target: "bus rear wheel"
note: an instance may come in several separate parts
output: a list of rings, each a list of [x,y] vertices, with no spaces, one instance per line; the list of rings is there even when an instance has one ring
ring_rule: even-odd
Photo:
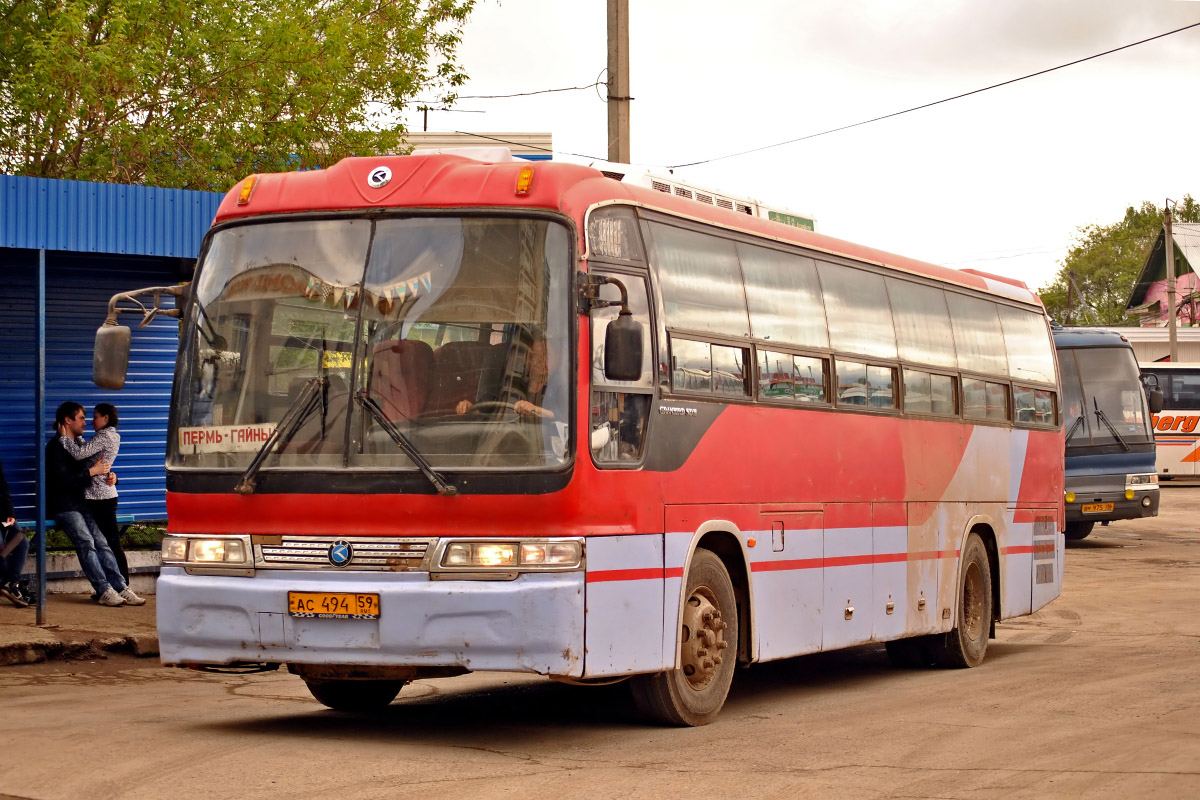
[[[392,702],[407,682],[399,680],[306,680],[307,687],[317,701],[334,710],[350,712],[366,712],[382,709]]]
[[[968,535],[963,551],[958,584],[956,625],[947,635],[934,637],[931,649],[934,660],[939,666],[959,668],[980,666],[986,654],[993,614],[991,574],[987,550],[978,534],[973,532]]]
[[[719,558],[709,550],[697,550],[689,568],[680,635],[680,669],[655,674],[635,676],[631,681],[631,688],[636,706],[645,717],[659,723],[680,726],[698,726],[708,724],[715,720],[727,697],[736,665],[739,624],[735,593],[728,572]]]
[[[1093,530],[1095,523],[1094,521],[1070,521],[1066,523],[1065,534],[1066,539],[1071,540],[1081,540],[1086,538]]]

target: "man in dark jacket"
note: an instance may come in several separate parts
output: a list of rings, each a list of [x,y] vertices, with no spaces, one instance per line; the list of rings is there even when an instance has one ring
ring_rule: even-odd
[[[66,533],[74,545],[81,567],[96,593],[98,602],[105,606],[141,605],[146,602],[126,585],[113,554],[86,505],[85,492],[93,476],[109,473],[109,462],[100,461],[90,467],[84,462],[76,461],[65,449],[59,437],[64,435],[73,440],[82,435],[86,427],[86,415],[81,404],[69,401],[59,405],[56,414],[56,434],[46,443],[47,513],[53,516],[58,527]]]
[[[16,526],[15,512],[7,482],[4,475],[2,462],[0,462],[0,597],[4,597],[17,607],[30,607],[30,601],[21,590],[19,584],[29,548],[29,542],[23,532]]]

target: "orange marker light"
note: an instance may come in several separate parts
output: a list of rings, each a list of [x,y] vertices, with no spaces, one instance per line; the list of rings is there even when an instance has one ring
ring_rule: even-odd
[[[748,547],[752,548],[756,546],[757,540],[754,538],[748,538],[746,543]]]
[[[515,192],[518,195],[527,195],[530,190],[533,178],[533,166],[523,166],[518,175]]]
[[[247,205],[250,199],[257,182],[257,175],[252,175],[244,181],[237,200],[237,205]]]

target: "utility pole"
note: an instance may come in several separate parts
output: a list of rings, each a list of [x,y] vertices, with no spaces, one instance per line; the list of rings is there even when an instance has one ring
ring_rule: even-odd
[[[1073,270],[1068,270],[1068,291],[1066,303],[1066,311],[1065,315],[1064,326],[1070,326],[1073,296],[1074,286],[1074,275]]]
[[[1169,335],[1169,358],[1172,363],[1178,362],[1177,322],[1176,317],[1176,281],[1171,212],[1172,201],[1168,198],[1164,203],[1165,253],[1167,276],[1168,321]]]
[[[630,107],[629,84],[628,5],[628,0],[607,0],[608,56],[608,159],[613,162],[630,163]]]

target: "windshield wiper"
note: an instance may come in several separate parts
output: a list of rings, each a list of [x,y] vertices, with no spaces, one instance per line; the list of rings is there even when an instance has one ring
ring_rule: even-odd
[[[440,494],[444,496],[455,496],[458,492],[457,488],[448,484],[440,474],[436,472],[425,458],[408,439],[384,413],[376,401],[367,395],[366,390],[359,390],[355,396],[356,401],[365,409],[384,430],[401,450],[412,460]]]
[[[1130,446],[1111,423],[1108,419],[1107,415],[1099,408],[1097,401],[1094,396],[1093,400],[1096,418],[1104,423],[1113,436],[1121,445],[1125,451],[1130,451]]]
[[[1065,437],[1065,441],[1069,441],[1078,429],[1083,423],[1084,418],[1082,415],[1078,417],[1067,432]]]
[[[255,489],[257,473],[266,459],[277,446],[290,440],[300,426],[315,410],[323,405],[325,391],[328,386],[328,377],[318,376],[308,381],[284,414],[270,436],[259,449],[251,463],[233,490],[240,494],[252,494]]]

